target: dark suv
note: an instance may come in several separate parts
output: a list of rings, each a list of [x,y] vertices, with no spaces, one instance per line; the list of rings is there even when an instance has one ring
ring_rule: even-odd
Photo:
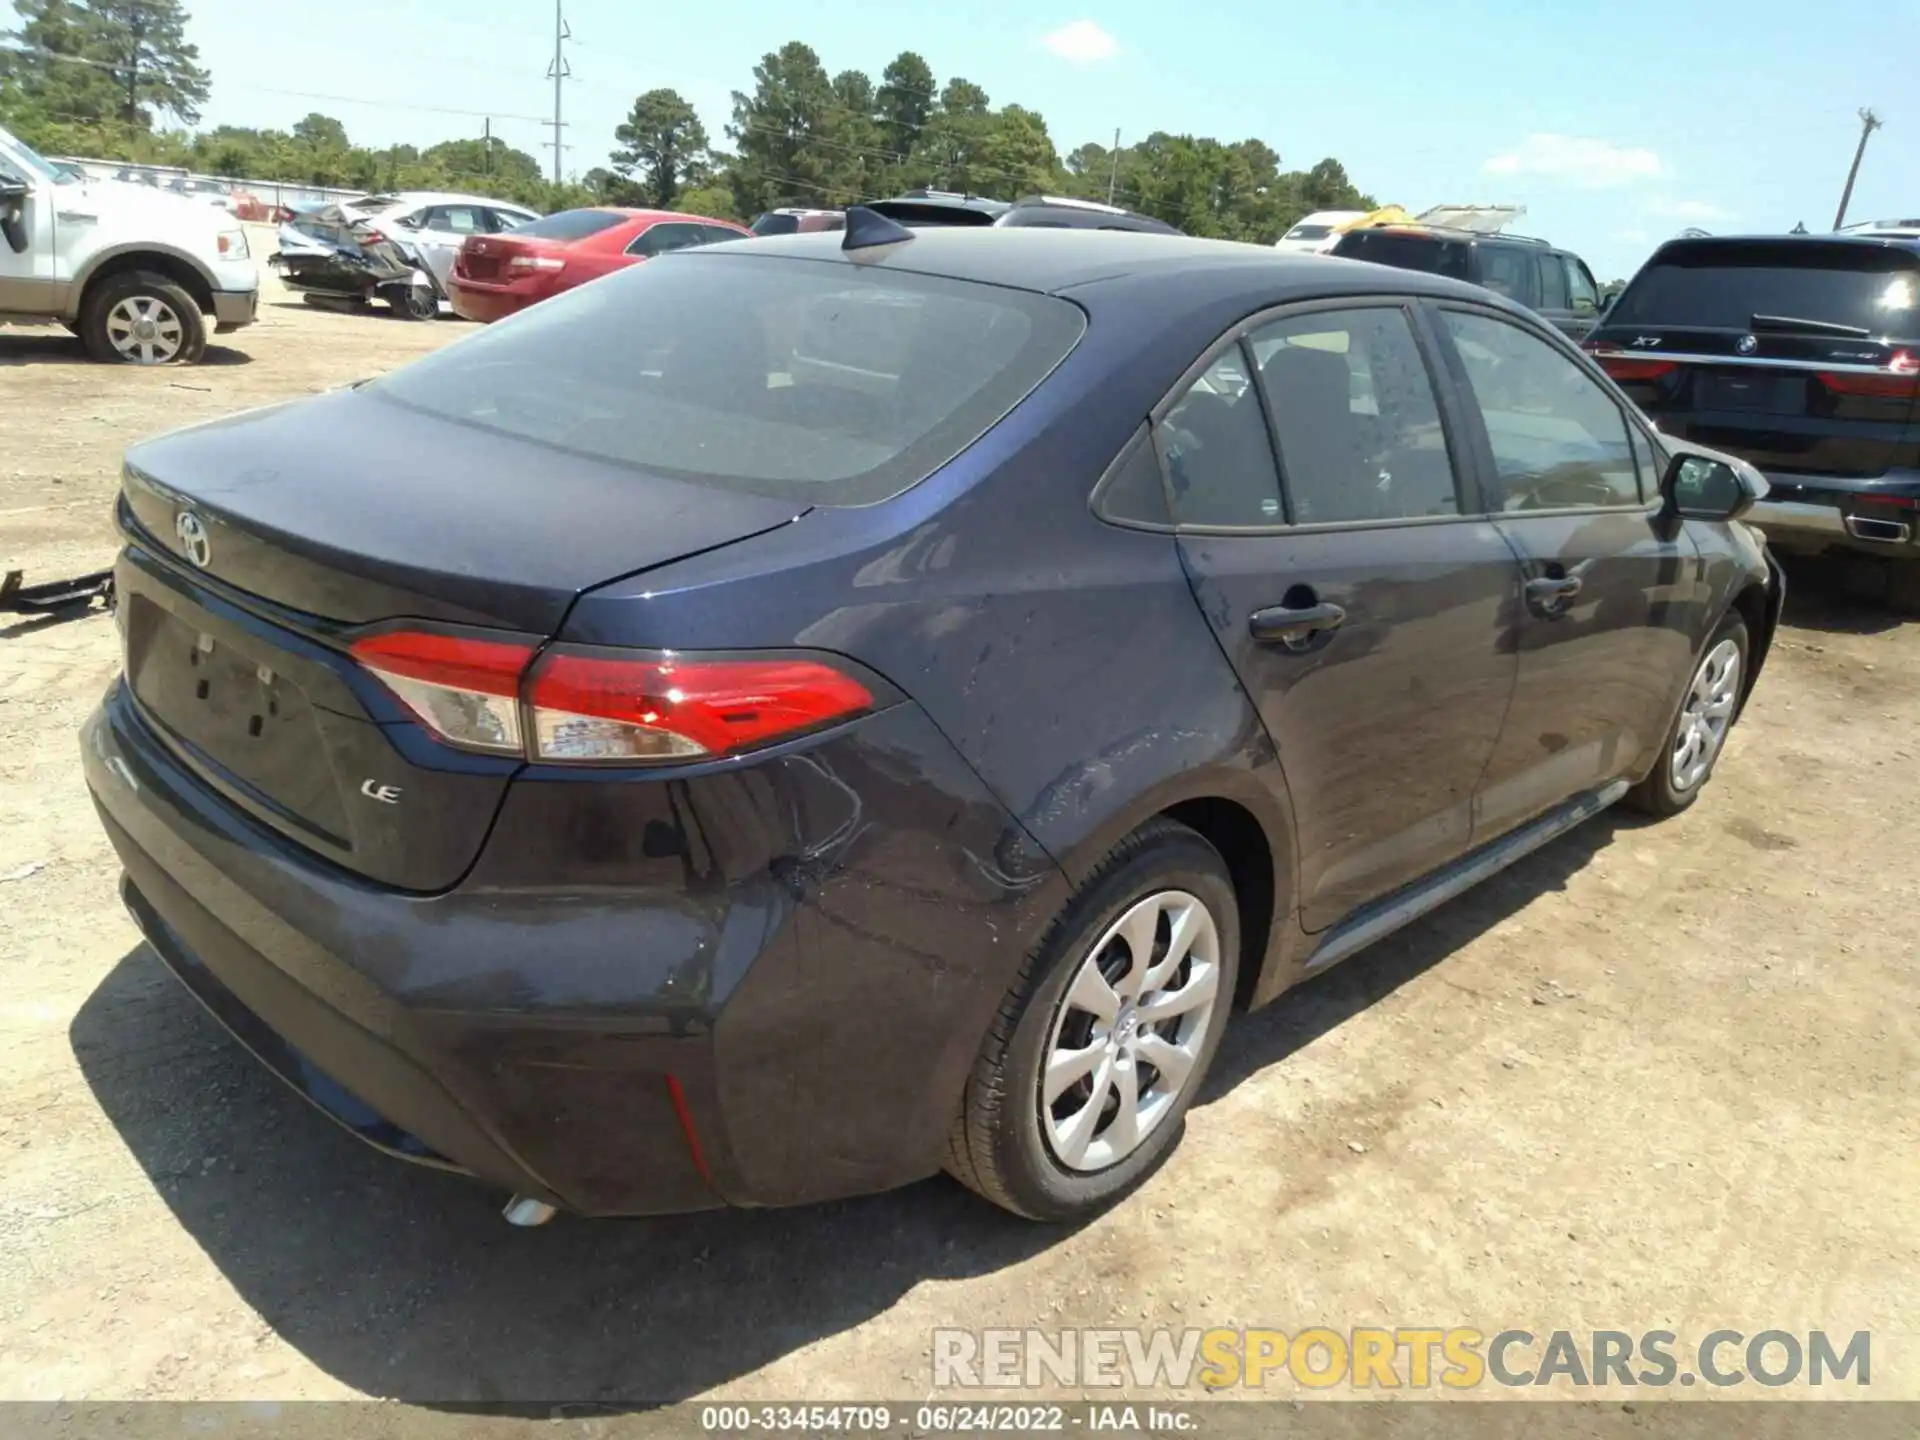
[[[1572,338],[1579,339],[1590,333],[1601,313],[1599,289],[1586,263],[1576,255],[1532,238],[1430,228],[1383,227],[1355,230],[1344,236],[1331,253],[1337,256],[1448,276],[1482,286],[1533,310]]]
[[[1885,569],[1891,599],[1905,607],[1920,597],[1920,244],[1895,238],[1811,237],[1696,238],[1667,243],[1648,261],[1586,343],[1589,350],[1667,435],[1733,452],[1763,470],[1772,490],[1750,517],[1783,552],[1853,551],[1905,562]]]

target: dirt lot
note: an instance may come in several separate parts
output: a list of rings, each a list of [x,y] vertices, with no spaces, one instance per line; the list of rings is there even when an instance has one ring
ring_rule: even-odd
[[[390,1397],[430,1401],[612,1397],[922,1397],[930,1387],[930,1330],[937,1325],[1414,1325],[1552,1329],[1873,1331],[1872,1397],[1920,1398],[1920,1017],[1913,979],[1920,924],[1913,818],[1920,810],[1920,631],[1836,599],[1803,580],[1761,690],[1702,803],[1664,826],[1605,816],[1386,944],[1236,1025],[1178,1157],[1139,1196],[1093,1225],[1065,1234],[1007,1220],[948,1184],[808,1211],[509,1230],[496,1196],[368,1153],[286,1092],[207,1020],[141,944],[115,898],[116,869],[80,781],[74,733],[116,668],[109,619],[0,630],[0,1356],[0,1397]],[[460,326],[309,312],[270,290],[257,327],[224,340],[203,368],[146,372],[90,366],[64,332],[0,328],[0,562],[42,579],[108,563],[108,507],[123,446],[167,426],[318,390],[387,368],[462,332]]]

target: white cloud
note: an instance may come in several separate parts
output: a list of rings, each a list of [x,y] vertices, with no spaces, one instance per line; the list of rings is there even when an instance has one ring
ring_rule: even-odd
[[[1683,199],[1658,198],[1648,202],[1646,208],[1648,213],[1656,217],[1697,222],[1719,221],[1734,218],[1734,212],[1709,202]]]
[[[1095,64],[1112,59],[1118,53],[1118,44],[1114,37],[1093,21],[1084,19],[1071,22],[1042,37],[1042,44],[1055,55],[1077,65]]]
[[[1537,176],[1584,188],[1602,188],[1626,185],[1660,178],[1664,172],[1659,156],[1647,149],[1621,147],[1599,139],[1543,133],[1530,134],[1515,150],[1490,157],[1482,167],[1487,174],[1506,176]]]

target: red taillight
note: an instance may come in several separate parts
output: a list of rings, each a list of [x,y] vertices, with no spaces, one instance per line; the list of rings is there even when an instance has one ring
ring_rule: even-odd
[[[382,233],[376,230],[368,230],[360,233],[359,242],[363,245],[371,245],[385,243],[387,237]]]
[[[532,643],[485,640],[426,632],[400,631],[364,637],[350,647],[355,659],[384,683],[438,738],[457,747],[503,754],[522,754],[524,749],[518,697],[520,679],[535,651]]]
[[[558,651],[545,658],[532,677],[527,694],[533,725],[530,750],[536,760],[592,763],[679,760],[722,755],[854,715],[873,707],[873,696],[860,682],[822,663],[794,658],[686,660],[671,654],[640,655],[600,651]]]
[[[563,269],[566,262],[562,257],[533,254],[519,254],[511,257],[508,262],[509,267],[513,269],[543,271],[557,271]]]
[[[1648,359],[1611,352],[1595,352],[1595,357],[1612,379],[1623,382],[1646,382],[1659,379],[1677,370],[1679,364],[1673,361]]]
[[[1902,350],[1894,353],[1883,372],[1820,372],[1817,377],[1822,386],[1832,394],[1877,398],[1912,399],[1920,392],[1920,357],[1908,351]]]
[[[827,664],[801,657],[685,658],[670,652],[555,649],[528,673],[538,647],[534,641],[480,639],[429,632],[399,631],[365,637],[350,647],[355,660],[377,677],[437,738],[453,746],[553,763],[642,763],[719,757],[871,710],[875,699],[865,685]]]

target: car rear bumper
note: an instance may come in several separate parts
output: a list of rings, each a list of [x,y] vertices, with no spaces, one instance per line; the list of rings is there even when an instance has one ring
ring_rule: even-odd
[[[1767,476],[1772,489],[1744,518],[1764,534],[1773,548],[1790,553],[1813,553],[1836,549],[1903,559],[1920,557],[1920,476],[1899,472],[1867,482],[1769,472]]]
[[[583,1213],[628,1215],[809,1201],[887,1189],[933,1173],[981,1035],[1064,883],[914,706],[898,706],[785,756],[690,779],[516,781],[475,870],[453,891],[425,896],[379,887],[291,845],[235,809],[181,766],[119,683],[82,732],[87,783],[124,868],[127,905],[159,957],[234,1034],[296,1090],[363,1139],[399,1157],[446,1168]]]
[[[543,298],[543,294],[530,293],[511,289],[504,286],[481,286],[453,275],[448,282],[449,297],[454,311],[464,318],[482,323],[490,323],[511,315]]]

